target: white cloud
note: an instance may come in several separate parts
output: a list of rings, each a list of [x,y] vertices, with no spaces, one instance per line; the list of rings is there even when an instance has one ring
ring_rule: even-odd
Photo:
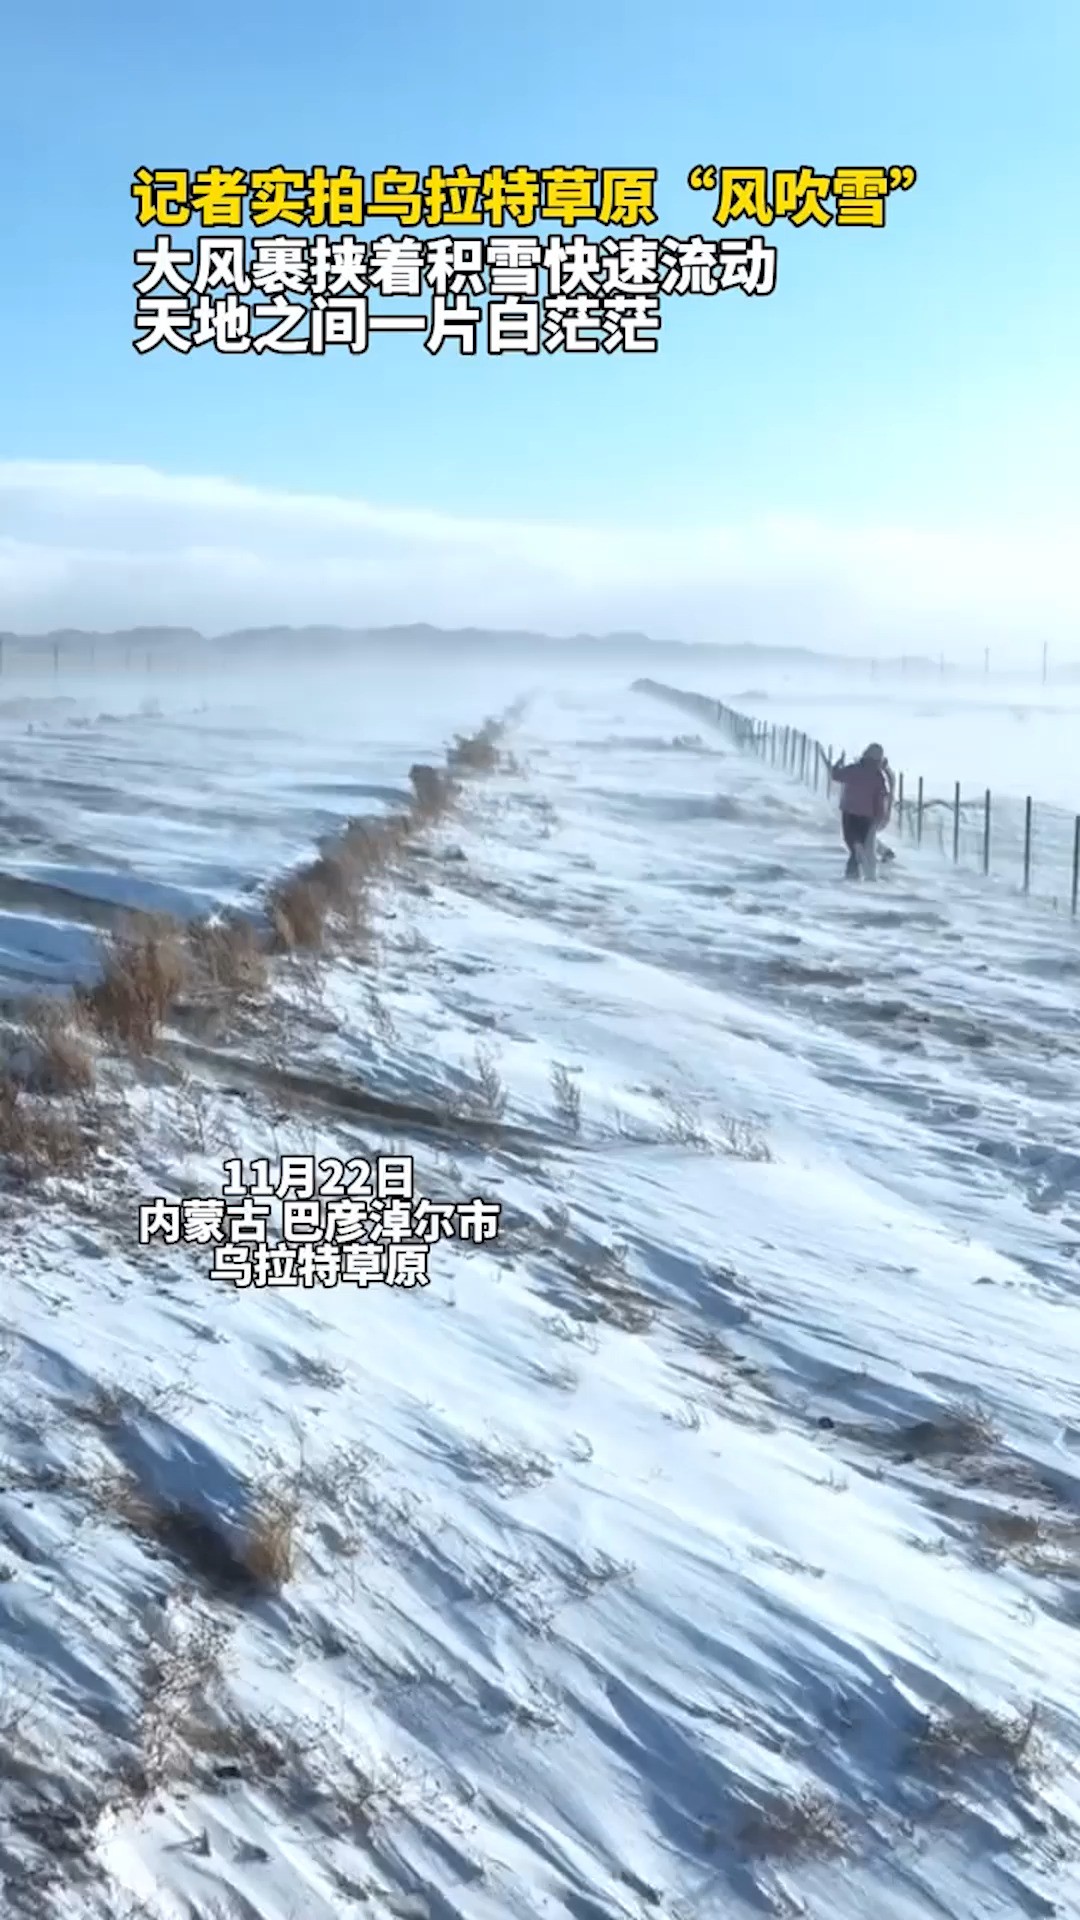
[[[956,531],[846,525],[833,520],[773,517],[701,528],[597,527],[386,508],[358,499],[270,490],[215,477],[169,475],[147,467],[0,460],[0,627],[27,632],[57,626],[193,625],[207,632],[263,624],[378,624],[426,620],[435,624],[533,628],[558,633],[632,628],[684,639],[733,638],[840,647],[853,652],[938,650],[969,656],[989,644],[1029,658],[1048,640],[1068,644],[1080,607],[1071,540],[1065,529]]]

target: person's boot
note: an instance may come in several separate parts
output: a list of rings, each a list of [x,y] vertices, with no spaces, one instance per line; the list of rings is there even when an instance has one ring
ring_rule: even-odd
[[[852,851],[849,856],[845,872],[845,879],[850,880],[855,880],[860,877],[858,859],[856,852]]]

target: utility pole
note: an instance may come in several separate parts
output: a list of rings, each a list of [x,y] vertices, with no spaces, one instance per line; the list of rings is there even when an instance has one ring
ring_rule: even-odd
[[[1042,683],[1046,685],[1048,677],[1048,642],[1044,642],[1042,656]]]

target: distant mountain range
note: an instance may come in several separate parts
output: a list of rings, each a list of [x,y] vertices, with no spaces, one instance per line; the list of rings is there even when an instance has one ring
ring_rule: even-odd
[[[759,661],[763,664],[827,664],[852,658],[798,647],[768,647],[722,641],[693,642],[658,640],[637,631],[557,637],[523,630],[506,631],[480,628],[444,629],[425,624],[372,628],[325,626],[248,628],[208,637],[191,628],[143,627],[108,632],[65,629],[38,634],[0,633],[0,645],[13,653],[36,652],[70,655],[91,653],[180,655],[260,653],[323,656],[342,652],[385,653],[398,660],[403,653],[477,658],[491,655],[536,657],[540,660],[595,657],[599,662],[615,653],[622,660],[668,658]],[[880,666],[917,672],[936,671],[938,663],[922,657],[878,662]]]

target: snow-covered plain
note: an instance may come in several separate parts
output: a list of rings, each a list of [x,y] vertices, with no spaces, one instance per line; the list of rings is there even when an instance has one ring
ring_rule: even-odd
[[[1080,687],[1075,680],[1047,684],[1017,676],[1000,680],[972,675],[901,675],[894,670],[871,680],[863,667],[849,679],[832,666],[813,674],[752,668],[749,681],[746,666],[718,674],[714,670],[690,677],[696,690],[804,730],[853,754],[871,739],[883,738],[894,766],[905,769],[912,782],[921,774],[931,789],[950,793],[957,779],[966,791],[990,788],[1010,797],[1032,796],[1073,814],[1080,809],[1080,775],[1073,746],[1080,709]]]
[[[122,1080],[135,1126],[106,1152],[92,1187],[4,1195],[0,1291],[0,1857],[4,1914],[86,1920],[325,1920],[329,1916],[600,1920],[789,1914],[827,1920],[978,1920],[1080,1913],[1080,1334],[1077,1323],[1080,1048],[1076,931],[909,849],[875,889],[844,887],[836,818],[824,801],[620,684],[538,695],[507,744],[518,766],[484,782],[385,895],[378,967],[344,953],[326,963],[320,991],[283,968],[271,1004],[197,1049],[177,1039],[151,1073]],[[268,709],[242,720],[212,692],[209,712],[87,724],[8,717],[4,875],[8,977],[68,977],[86,956],[87,898],[166,904],[237,898],[343,816],[403,795],[408,765],[521,690],[456,686],[342,702],[313,726],[299,694],[270,745]],[[206,1249],[138,1249],[138,1199],[218,1192],[226,1156],[413,1151],[422,1192],[502,1201],[505,1231],[494,1248],[439,1247],[426,1291],[231,1292],[208,1281]],[[138,1502],[184,1502],[217,1541],[233,1538],[261,1489],[301,1488],[299,1568],[277,1598],[237,1591],[195,1527],[163,1544],[138,1525]],[[287,1104],[267,1062],[287,1058],[296,1082]]]
[[[951,860],[953,849],[952,807],[957,782],[961,789],[960,865],[981,872],[985,862],[985,793],[991,792],[990,878],[1014,892],[1023,886],[1026,800],[1033,801],[1029,885],[1033,898],[1070,910],[1080,793],[1080,770],[1075,749],[1080,707],[1080,689],[1075,680],[1046,684],[1019,676],[997,678],[951,673],[948,678],[890,672],[871,679],[864,664],[846,678],[833,667],[799,675],[789,669],[754,671],[751,682],[741,672],[704,672],[693,688],[764,721],[795,728],[854,758],[870,740],[881,740],[896,771],[904,776],[906,797],[914,802],[920,778],[931,810],[925,821],[926,834]]]

